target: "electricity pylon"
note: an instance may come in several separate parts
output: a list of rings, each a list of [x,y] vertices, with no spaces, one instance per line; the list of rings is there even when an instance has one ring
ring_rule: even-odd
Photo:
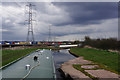
[[[53,25],[49,24],[49,33],[48,42],[51,42],[51,26]]]
[[[33,25],[33,21],[36,21],[34,20],[33,19],[33,6],[36,6],[31,4],[30,4],[25,6],[29,7],[28,8],[27,12],[28,18],[28,20],[26,20],[28,23],[28,30],[27,37],[26,41],[29,42],[34,42],[35,41],[34,38]]]

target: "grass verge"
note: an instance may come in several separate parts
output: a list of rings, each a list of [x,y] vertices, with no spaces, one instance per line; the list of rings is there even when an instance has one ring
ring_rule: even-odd
[[[110,52],[101,50],[97,50],[88,48],[71,48],[70,52],[74,54],[79,56],[83,56],[84,58],[84,59],[92,61],[98,64],[103,67],[103,68],[116,73],[119,74],[120,70],[119,66],[118,65],[119,61],[118,58],[119,54],[114,52]]]

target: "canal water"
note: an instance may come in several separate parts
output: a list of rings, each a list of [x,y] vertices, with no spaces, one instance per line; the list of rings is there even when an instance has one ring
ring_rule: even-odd
[[[75,56],[71,55],[68,50],[70,49],[61,49],[63,50],[54,51],[53,53],[55,66],[56,70],[56,74],[57,78],[58,79],[62,80],[63,78],[61,75],[61,73],[59,71],[60,66],[61,68],[61,64],[63,64],[63,63],[75,58]]]
[[[7,67],[2,70],[2,77],[4,78],[8,78],[8,79],[9,80],[9,78],[22,78],[28,73],[29,73],[29,70],[30,69],[26,70],[25,65],[28,64],[32,67],[38,64],[38,62],[33,60],[33,58],[36,54],[38,57],[39,62],[40,60],[40,65],[34,68],[29,75],[30,76],[25,77],[29,79],[30,78],[40,78],[38,79],[42,78],[51,79],[51,80],[55,78],[59,79],[63,79],[63,76],[62,78],[60,71],[59,73],[59,69],[61,65],[62,64],[67,61],[75,58],[74,56],[69,53],[68,49],[63,49],[61,50],[56,51],[44,50],[39,50],[41,51],[31,53],[30,55],[26,57],[11,65]],[[1,74],[1,70],[0,72]],[[56,70],[56,74],[55,72]],[[54,75],[55,74],[57,75]]]

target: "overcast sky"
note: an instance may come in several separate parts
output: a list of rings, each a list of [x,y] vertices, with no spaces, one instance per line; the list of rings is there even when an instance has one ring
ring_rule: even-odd
[[[37,6],[33,7],[33,12],[36,13],[36,17],[34,13],[33,18],[37,22],[33,22],[33,24],[35,40],[48,40],[49,25],[51,25],[51,31],[52,39],[59,40],[83,40],[84,38],[84,36],[89,36],[92,38],[100,38],[117,37],[118,35],[118,6],[116,2],[33,2],[32,4]],[[3,2],[1,8],[2,6],[2,11],[0,11],[2,16],[2,25],[2,29],[0,29],[0,30],[2,33],[2,39],[5,40],[26,40],[27,35],[28,27],[27,25],[24,25],[26,19],[27,20],[28,19],[27,14],[25,16],[25,14],[27,11],[27,6],[25,9],[25,5],[29,4],[28,3],[20,2]]]

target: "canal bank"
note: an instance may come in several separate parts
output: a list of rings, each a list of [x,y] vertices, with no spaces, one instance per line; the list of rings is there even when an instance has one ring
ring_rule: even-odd
[[[94,63],[91,61],[86,60],[82,57],[79,57],[68,61],[61,65],[61,69],[63,73],[66,78],[71,78],[73,80],[119,80],[119,75],[110,71],[106,70],[102,68],[98,65]]]
[[[82,80],[80,79],[85,80],[119,80],[119,75],[111,71],[109,71],[106,69],[104,69],[104,67],[98,64],[88,60],[85,60],[84,57],[79,57],[75,54],[69,51],[70,53],[71,54],[77,57],[77,58],[70,60],[61,65],[61,69],[64,74],[65,77],[69,77],[73,79],[74,80]],[[83,54],[85,54],[84,52]]]

